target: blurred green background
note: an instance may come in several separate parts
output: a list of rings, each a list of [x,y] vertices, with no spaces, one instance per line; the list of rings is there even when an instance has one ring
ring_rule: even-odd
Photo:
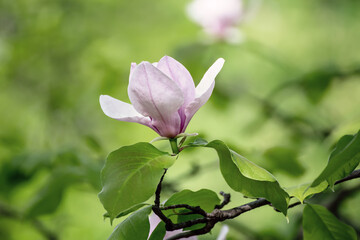
[[[188,19],[185,8],[189,1],[169,0],[148,1],[144,0],[1,0],[0,6],[0,239],[8,240],[27,239],[106,239],[115,227],[101,217],[105,211],[97,197],[100,188],[100,170],[108,153],[122,146],[142,141],[149,141],[158,136],[152,130],[141,125],[116,121],[104,115],[98,103],[99,94],[106,94],[128,102],[127,89],[130,62],[155,61],[168,54],[185,64],[197,84],[204,73],[219,56],[227,61],[217,79],[214,92],[208,103],[196,114],[187,129],[188,133],[197,132],[207,140],[220,139],[249,159],[266,168],[276,176],[282,186],[287,187],[311,181],[325,168],[330,150],[338,138],[345,134],[354,134],[360,127],[360,2],[356,0],[329,0],[306,1],[264,0],[253,17],[239,26],[245,38],[243,43],[235,45],[224,43],[205,43],[199,27]],[[250,201],[227,187],[219,172],[215,153],[207,149],[184,152],[166,176],[164,197],[175,191],[187,188],[194,190],[205,188],[232,193],[231,207]],[[290,210],[290,222],[267,206],[243,215],[236,220],[227,222],[231,228],[228,239],[295,239],[300,237],[301,206]],[[360,231],[360,194],[356,192],[336,206],[338,216]],[[336,194],[314,200],[329,205]],[[200,239],[215,239],[220,226],[211,234]],[[357,185],[351,182],[340,187],[339,192]],[[156,147],[169,150],[166,142],[157,142]]]

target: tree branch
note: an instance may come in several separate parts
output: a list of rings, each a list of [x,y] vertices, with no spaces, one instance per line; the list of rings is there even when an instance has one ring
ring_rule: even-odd
[[[220,193],[224,198],[223,202],[219,205],[215,206],[215,209],[211,213],[207,213],[202,209],[198,206],[193,207],[186,204],[181,204],[163,207],[159,207],[160,200],[161,184],[165,175],[166,171],[165,171],[160,181],[156,191],[155,205],[153,206],[153,210],[156,215],[165,222],[167,231],[171,231],[179,229],[182,229],[193,226],[200,223],[205,223],[204,228],[183,232],[178,234],[167,239],[170,240],[174,240],[198,235],[202,235],[210,232],[216,223],[224,221],[230,219],[232,219],[244,213],[263,206],[270,205],[272,204],[269,201],[263,198],[260,198],[255,201],[230,209],[226,210],[221,210],[224,206],[230,202],[230,195],[223,192]],[[168,218],[162,213],[162,210],[173,209],[177,208],[185,208],[191,210],[196,214],[201,214],[203,218],[194,219],[189,221],[184,222],[175,224]],[[334,183],[336,185],[353,179],[360,178],[360,170],[355,170],[348,176]],[[289,205],[288,208],[292,208],[301,204],[299,201]]]
[[[230,202],[230,196],[231,198],[230,194],[225,193],[222,191],[221,190],[220,195],[222,195],[224,198],[223,202],[219,205],[217,205],[216,204],[215,209],[221,209]]]
[[[353,171],[350,175],[342,179],[335,182],[335,186],[336,185],[343,182],[351,180],[356,178],[360,178],[360,169]]]
[[[207,216],[207,214],[204,210],[199,207],[201,206],[195,206],[195,207],[185,204],[176,204],[178,205],[174,205],[162,207],[159,209],[164,210],[180,208],[185,208],[190,210],[194,213],[199,214],[205,217]]]
[[[161,205],[160,204],[160,196],[162,183],[164,178],[167,171],[167,170],[165,167],[164,172],[157,187],[155,194],[155,199],[154,204],[157,206]]]

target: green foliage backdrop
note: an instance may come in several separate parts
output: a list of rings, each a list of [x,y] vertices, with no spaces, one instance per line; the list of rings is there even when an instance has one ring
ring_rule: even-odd
[[[201,29],[187,18],[185,8],[189,1],[169,0],[150,1],[146,0],[125,1],[121,0],[5,0],[0,3],[0,239],[106,239],[114,229],[102,216],[106,213],[96,195],[101,190],[100,171],[109,152],[122,146],[152,140],[157,135],[145,127],[135,124],[115,121],[105,116],[101,111],[98,100],[100,94],[107,94],[126,101],[130,63],[146,60],[155,62],[164,55],[170,55],[184,64],[197,83],[215,58],[222,57],[227,61],[216,81],[214,93],[210,100],[195,116],[186,132],[197,132],[207,140],[222,139],[231,148],[271,171],[282,186],[289,187],[314,180],[326,166],[330,150],[342,135],[356,133],[360,127],[360,2],[355,0],[308,1],[264,0],[253,17],[239,26],[246,40],[240,45],[221,43],[205,44],[200,33]],[[227,186],[220,173],[217,160],[208,149],[197,149],[196,153],[190,148],[169,170],[164,189],[166,195],[185,188],[197,191],[203,188],[232,193],[231,207],[248,201]],[[271,209],[260,209],[227,224],[232,228],[229,239],[265,239],[296,239],[302,206],[289,212],[290,223]],[[359,231],[360,193],[355,193],[341,205],[340,218]],[[155,147],[169,151],[166,143],[158,142]],[[354,183],[347,183],[344,188],[353,187]],[[201,238],[214,239],[216,235]],[[297,166],[297,172],[291,166]]]

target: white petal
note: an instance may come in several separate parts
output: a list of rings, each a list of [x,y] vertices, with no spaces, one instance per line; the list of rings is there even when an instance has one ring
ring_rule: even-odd
[[[210,97],[212,93],[215,83],[215,79],[218,74],[222,68],[225,61],[223,58],[219,58],[208,70],[204,75],[201,81],[196,88],[195,95],[195,99],[187,106],[185,110],[186,120],[184,127],[184,129],[186,128],[193,115],[198,111],[198,109],[206,103]]]
[[[181,120],[177,111],[182,105],[184,101],[183,93],[176,83],[149,62],[142,62],[134,69],[130,77],[128,92],[129,97],[135,109],[144,116],[149,116],[152,120],[152,125],[156,127],[160,133],[161,136],[170,137],[174,137],[179,133]]]
[[[137,66],[138,65],[134,62],[132,62],[130,67],[130,71],[129,78],[130,80],[130,78],[132,74],[132,73]]]
[[[134,62],[131,63],[130,72],[131,72],[136,68],[137,64]]]
[[[170,78],[174,81],[175,81],[182,91],[184,98],[184,105],[187,106],[190,102],[194,100],[195,96],[195,87],[194,82],[191,75],[187,69],[179,62],[171,57],[167,56],[163,56],[165,57],[161,58],[157,65],[157,68],[167,75]]]
[[[150,118],[142,116],[141,114],[136,111],[132,105],[121,101],[111,97],[107,95],[101,95],[100,98],[100,104],[103,111],[107,116],[120,121],[135,122],[150,126]]]
[[[216,61],[208,70],[204,75],[202,79],[196,88],[196,98],[203,98],[203,95],[210,91],[212,92],[211,86],[214,84],[215,80],[216,77],[222,68],[225,61],[223,58],[220,58],[216,60]],[[204,103],[209,99],[207,98],[205,101]]]
[[[171,115],[178,110],[184,101],[183,94],[177,84],[149,62],[142,62],[135,68],[130,77],[128,92],[130,100],[136,110],[144,116],[149,116],[152,118],[161,119],[162,116]]]

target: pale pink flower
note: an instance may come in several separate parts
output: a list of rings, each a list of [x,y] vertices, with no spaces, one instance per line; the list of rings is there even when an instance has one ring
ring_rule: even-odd
[[[195,87],[192,77],[186,68],[180,63],[169,56],[165,56],[156,63],[142,62],[140,64],[132,63],[131,65],[128,90],[128,95],[132,105],[121,101],[106,95],[100,95],[100,104],[103,111],[107,116],[120,121],[135,122],[145,125],[156,131],[159,135],[164,137],[173,138],[179,134],[184,132],[194,114],[198,111],[201,106],[205,104],[211,95],[215,84],[215,78],[220,71],[224,63],[224,59],[220,58],[212,65],[204,75],[200,83]]]
[[[188,6],[187,11],[190,18],[195,22],[200,25],[207,34],[218,39],[221,39],[231,41],[236,41],[240,36],[237,26],[243,17],[243,5],[241,0],[193,0]]]

